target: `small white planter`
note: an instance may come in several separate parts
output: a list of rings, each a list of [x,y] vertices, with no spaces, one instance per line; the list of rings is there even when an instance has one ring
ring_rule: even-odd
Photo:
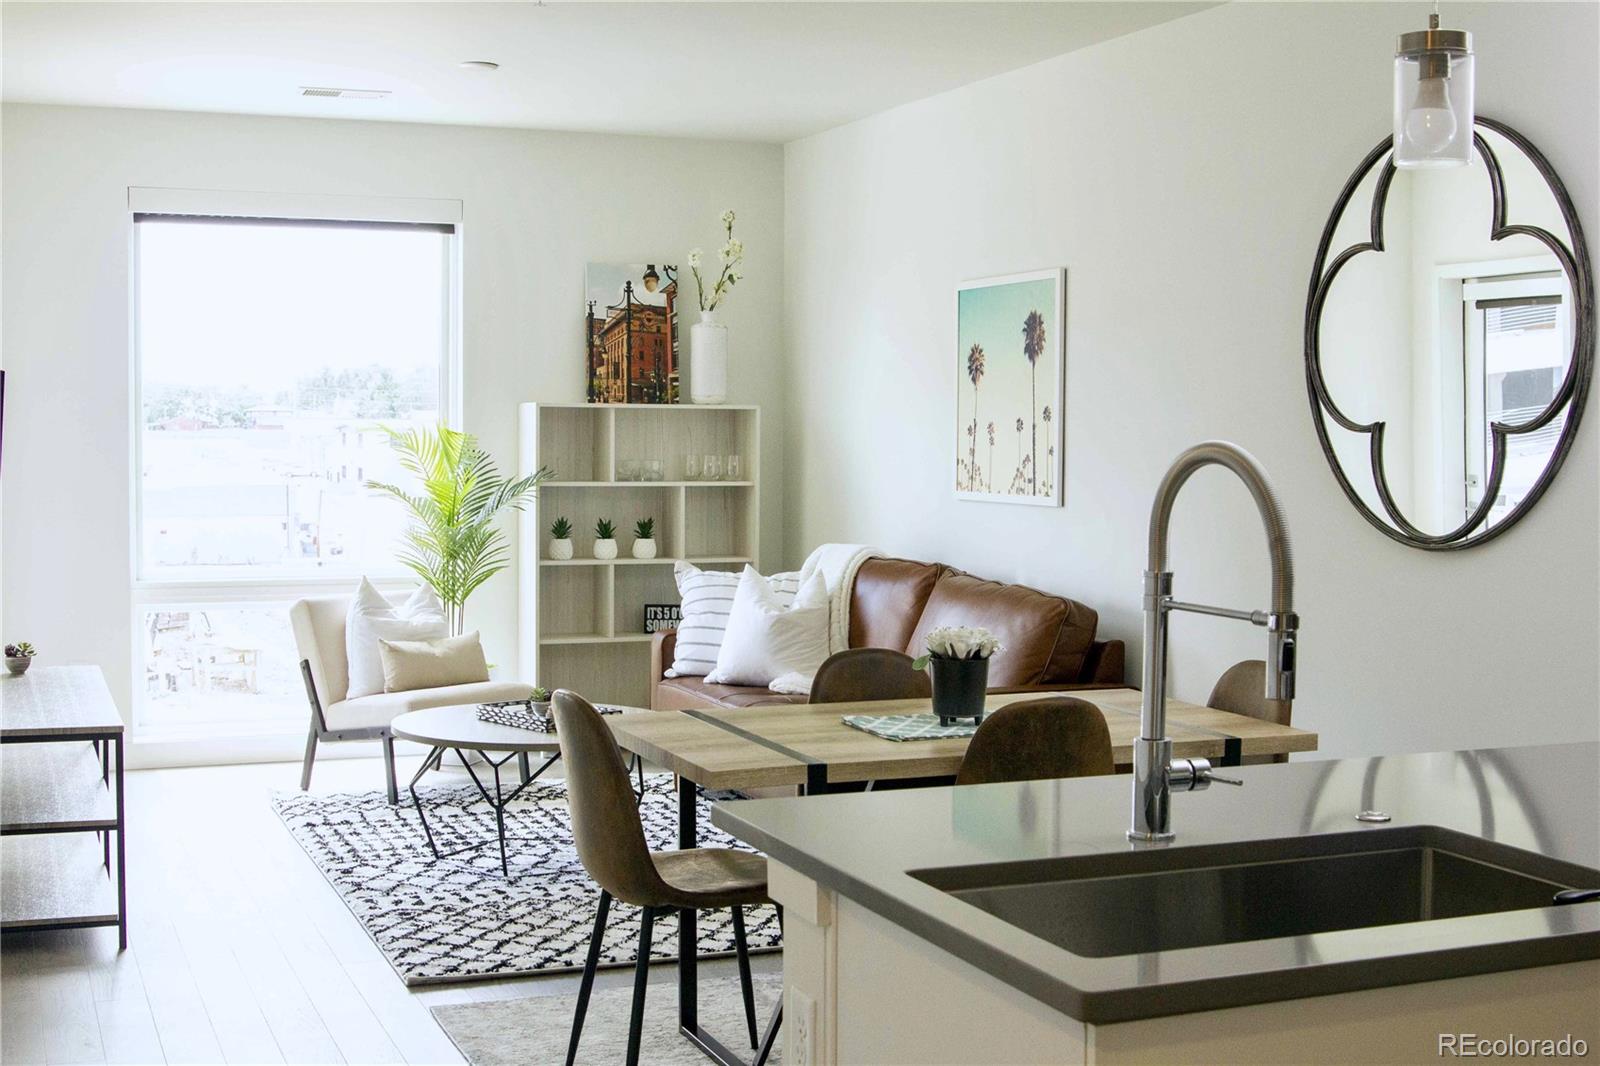
[[[618,547],[615,539],[595,539],[593,550],[594,558],[600,560],[611,560],[616,558],[618,554]]]
[[[647,560],[657,558],[657,545],[655,539],[635,539],[632,548],[632,554],[635,559]]]
[[[551,539],[549,546],[549,557],[554,560],[569,560],[573,558],[574,552],[574,542],[569,538],[563,539]]]
[[[691,401],[696,404],[718,404],[726,402],[727,393],[728,343],[728,328],[716,321],[715,312],[702,312],[702,321],[691,325],[690,378]]]

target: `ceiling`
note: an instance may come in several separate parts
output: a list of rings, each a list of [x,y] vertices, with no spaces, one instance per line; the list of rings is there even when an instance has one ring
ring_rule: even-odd
[[[6,101],[694,136],[781,142],[804,136],[871,113],[1192,13],[1213,4],[1152,2],[712,3],[85,3],[8,1],[3,4],[3,96]],[[318,99],[299,95],[302,85],[392,90],[384,100]],[[492,74],[463,69],[467,59],[501,63]]]

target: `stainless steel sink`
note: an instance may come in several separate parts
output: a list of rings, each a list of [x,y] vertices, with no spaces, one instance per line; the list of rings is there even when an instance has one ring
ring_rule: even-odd
[[[1544,907],[1563,889],[1600,887],[1600,873],[1439,827],[1415,826],[1211,846],[1134,850],[1126,853],[910,871],[911,876],[1083,957],[1109,957]]]

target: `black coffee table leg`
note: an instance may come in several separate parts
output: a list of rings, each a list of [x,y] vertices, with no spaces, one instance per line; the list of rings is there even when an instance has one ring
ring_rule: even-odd
[[[408,790],[418,815],[431,851],[436,860],[441,857],[428,824],[424,808],[419,799],[416,788],[417,783],[430,769],[438,767],[445,751],[443,747],[434,747],[424,759],[408,785]]]

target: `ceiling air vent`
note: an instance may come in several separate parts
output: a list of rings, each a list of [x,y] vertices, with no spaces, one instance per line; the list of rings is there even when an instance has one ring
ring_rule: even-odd
[[[338,98],[347,99],[383,99],[390,95],[390,90],[355,89],[327,87],[301,86],[301,95],[308,97]]]

